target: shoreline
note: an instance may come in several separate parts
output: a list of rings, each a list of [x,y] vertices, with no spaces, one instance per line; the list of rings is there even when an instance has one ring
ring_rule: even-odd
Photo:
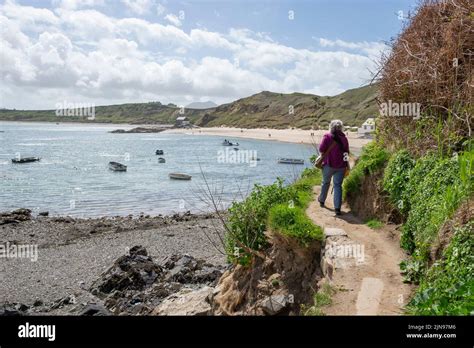
[[[162,134],[182,134],[191,135],[218,136],[232,138],[252,139],[256,140],[275,141],[318,146],[324,134],[328,132],[327,130],[314,130],[290,129],[282,129],[260,128],[245,129],[229,127],[204,127],[202,128],[180,129],[172,129],[163,131]],[[357,132],[346,132],[352,152],[359,153],[363,146],[372,141],[372,139],[363,138],[359,138]]]
[[[206,236],[218,243],[216,233],[223,233],[223,227],[215,214],[176,214],[172,216],[154,216],[80,219],[60,217],[34,217],[22,212],[26,219],[0,225],[0,237],[3,245],[21,245],[36,246],[36,260],[26,257],[7,258],[4,254],[0,259],[0,272],[2,280],[0,284],[0,293],[4,295],[0,300],[0,314],[3,306],[10,304],[20,304],[28,307],[30,314],[55,315],[77,315],[77,307],[83,309],[83,304],[100,303],[100,299],[90,293],[90,288],[113,263],[120,257],[127,254],[131,247],[139,245],[147,249],[150,256],[159,263],[173,255],[184,254],[221,266],[226,266],[226,258],[217,251]],[[51,306],[69,297],[75,297],[75,303],[70,303],[55,309]],[[42,305],[33,305],[40,300]]]

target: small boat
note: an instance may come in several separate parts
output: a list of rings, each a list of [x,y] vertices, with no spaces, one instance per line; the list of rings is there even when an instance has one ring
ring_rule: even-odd
[[[36,157],[26,157],[22,158],[15,158],[11,160],[13,164],[14,163],[28,163],[33,162],[40,161],[40,158]]]
[[[157,150],[156,150],[155,154],[158,155],[164,155],[164,151],[159,149]]]
[[[165,158],[161,157],[159,157],[158,160],[159,163],[165,163],[166,162]]]
[[[233,149],[236,151],[240,150],[239,149],[235,147]]]
[[[170,173],[169,176],[170,179],[181,180],[191,180],[192,176],[190,175],[179,173]]]
[[[117,162],[109,162],[109,169],[113,171],[127,171],[127,166]]]
[[[260,161],[261,159],[257,157],[251,157],[250,160],[253,161]]]
[[[224,146],[239,146],[239,143],[233,143],[229,141],[226,139],[225,139],[222,144]]]
[[[279,158],[278,161],[278,163],[287,164],[299,164],[303,165],[304,164],[304,160],[302,159],[284,158]]]

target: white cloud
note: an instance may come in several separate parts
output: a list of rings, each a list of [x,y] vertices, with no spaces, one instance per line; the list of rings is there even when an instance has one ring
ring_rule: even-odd
[[[166,20],[168,21],[172,24],[176,26],[180,26],[182,25],[181,21],[176,15],[172,14],[167,14],[165,17]]]
[[[365,41],[361,42],[350,42],[342,40],[336,39],[338,40],[331,40],[323,38],[319,38],[319,43],[322,47],[341,48],[353,50],[358,50],[365,53],[369,55],[369,57],[373,59],[377,59],[385,51],[389,50],[389,46],[384,43],[380,42],[369,42]]]
[[[153,4],[154,3],[150,0],[121,0],[124,5],[132,12],[136,14],[141,15],[145,14],[149,12]]]
[[[105,4],[105,0],[53,0],[52,2],[53,6],[71,10],[88,7],[104,6]]]
[[[287,46],[272,40],[268,33],[259,33],[243,28],[230,30],[226,33],[213,32],[198,27],[186,32],[175,23],[166,25],[137,18],[117,18],[106,15],[95,8],[83,9],[99,3],[91,0],[61,1],[54,11],[26,6],[7,0],[0,8],[0,26],[5,29],[0,32],[0,107],[33,108],[52,108],[56,102],[64,99],[105,104],[159,100],[165,103],[185,104],[191,100],[211,99],[217,102],[226,102],[265,90],[286,93],[297,91],[325,95],[337,94],[348,88],[360,86],[369,79],[368,69],[373,67],[372,58],[383,44],[370,42],[351,42],[323,39],[318,42],[325,48],[338,50],[317,51]],[[128,1],[127,6],[137,6],[136,11],[152,8],[157,3]],[[179,18],[168,14],[168,21]]]

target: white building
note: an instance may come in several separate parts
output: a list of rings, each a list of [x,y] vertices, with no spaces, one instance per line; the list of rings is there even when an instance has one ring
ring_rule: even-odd
[[[362,126],[358,128],[358,134],[360,135],[364,135],[369,133],[373,133],[375,130],[375,119],[373,118],[368,118],[362,125]]]
[[[176,118],[176,124],[174,124],[178,127],[186,127],[190,126],[190,122],[187,117],[184,116],[180,116]]]

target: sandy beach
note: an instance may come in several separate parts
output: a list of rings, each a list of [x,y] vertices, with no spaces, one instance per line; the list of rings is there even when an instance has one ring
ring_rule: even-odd
[[[291,129],[268,129],[264,128],[254,129],[246,129],[226,127],[213,127],[211,128],[175,129],[166,130],[165,133],[203,135],[208,135],[223,136],[231,138],[246,138],[262,140],[269,140],[296,143],[310,144],[312,145],[319,144],[323,136],[328,131],[324,130],[313,130]],[[360,138],[357,132],[346,132],[352,152],[357,154],[363,146],[371,141],[371,139],[364,138]]]

